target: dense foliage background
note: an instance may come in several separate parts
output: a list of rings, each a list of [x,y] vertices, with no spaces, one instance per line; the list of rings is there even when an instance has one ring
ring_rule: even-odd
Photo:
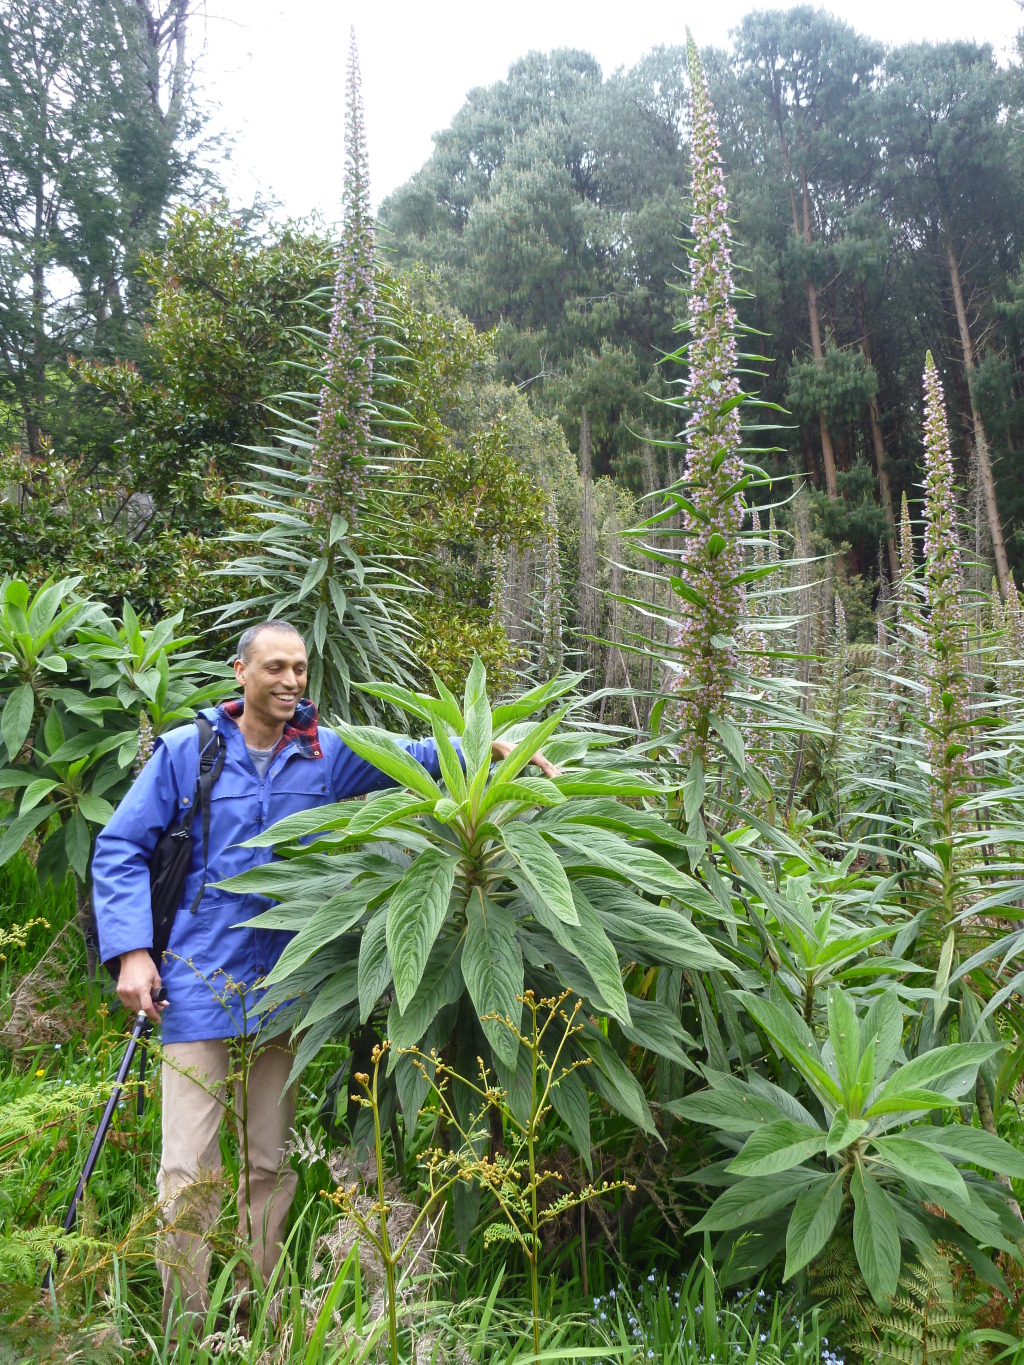
[[[728,52],[664,47],[609,77],[581,50],[528,55],[492,88],[473,90],[422,170],[371,214],[357,51],[349,52],[343,225],[335,232],[210,198],[217,171],[190,80],[188,0],[8,0],[0,5],[0,417],[0,1322],[0,1359],[289,1361],[611,1359],[912,1362],[1020,1359],[1024,900],[1024,616],[1020,602],[1022,71],[969,44],[886,49],[810,7],[747,16]],[[236,885],[267,897],[261,920],[297,934],[267,983],[269,1002],[291,1002],[302,1100],[293,1159],[302,1176],[288,1257],[247,1320],[232,1285],[246,1252],[229,1220],[215,1234],[220,1276],[207,1320],[175,1341],[160,1327],[153,1244],[154,1107],[120,1113],[49,1298],[36,1291],[121,1041],[86,948],[91,842],[160,733],[226,693],[232,645],[243,625],[279,614],[304,631],[321,716],[396,783],[376,797],[298,816],[260,837],[279,855]],[[435,736],[440,782],[393,745],[393,730]],[[239,1153],[225,1137],[225,1187],[238,1180]],[[560,771],[537,778],[526,764],[540,748]]]

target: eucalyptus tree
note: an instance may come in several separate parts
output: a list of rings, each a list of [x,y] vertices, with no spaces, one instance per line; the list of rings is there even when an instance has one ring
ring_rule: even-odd
[[[986,324],[992,292],[1016,264],[1024,228],[1019,209],[1019,168],[1014,153],[1013,114],[1020,109],[1020,96],[1011,75],[999,68],[990,47],[966,43],[909,45],[891,52],[885,66],[884,113],[890,130],[888,164],[902,217],[913,226],[917,246],[947,283],[944,302],[959,351],[963,396],[970,413],[970,425],[998,578],[1004,597],[1008,589],[1009,566],[988,437],[975,389],[978,364],[977,337]]]
[[[834,167],[843,154],[850,111],[863,99],[881,55],[879,48],[846,25],[807,5],[784,12],[756,12],[745,17],[738,33],[734,55],[740,77],[762,100],[766,117],[774,124],[785,190],[792,218],[792,259],[801,280],[806,303],[813,367],[822,370],[825,350],[819,295],[831,269],[827,247],[832,230],[824,207],[833,192]],[[822,394],[818,400],[818,419],[824,484],[830,499],[838,496],[836,460],[826,404]]]
[[[153,241],[163,209],[186,180],[190,166],[183,139],[195,124],[185,52],[189,0],[174,0],[160,12],[150,0],[112,0],[104,5],[81,0],[4,0],[0,28],[0,161],[5,169],[0,185],[0,382],[5,396],[17,408],[29,453],[38,454],[52,422],[47,406],[57,387],[48,371],[70,350],[122,344],[139,249]]]

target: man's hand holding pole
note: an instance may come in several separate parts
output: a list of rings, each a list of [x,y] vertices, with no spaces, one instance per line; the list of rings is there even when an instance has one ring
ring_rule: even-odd
[[[117,986],[117,993],[120,1000],[131,1013],[136,1014],[141,1011],[154,1023],[159,1021],[161,1011],[166,1008],[168,1001],[154,999],[161,988],[160,974],[147,949],[140,949],[121,954]]]

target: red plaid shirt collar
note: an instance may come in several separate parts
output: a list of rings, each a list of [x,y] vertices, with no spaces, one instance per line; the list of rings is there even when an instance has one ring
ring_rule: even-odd
[[[275,749],[275,755],[289,742],[294,743],[301,757],[317,759],[322,758],[322,750],[319,740],[317,707],[309,700],[304,698],[297,705],[291,721],[286,723],[282,737]],[[221,703],[218,708],[227,718],[237,723],[244,711],[244,697]]]

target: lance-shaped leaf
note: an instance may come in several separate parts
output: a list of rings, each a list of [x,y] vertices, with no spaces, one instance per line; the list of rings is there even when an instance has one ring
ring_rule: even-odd
[[[569,709],[567,704],[545,720],[532,725],[511,751],[494,769],[492,780],[499,783],[513,781],[545,742],[556,730]]]
[[[829,1036],[840,1086],[847,1096],[856,1082],[860,1056],[860,1031],[855,1007],[850,998],[836,985],[829,990],[828,1007]]]
[[[767,1175],[787,1170],[802,1164],[826,1148],[827,1135],[819,1129],[788,1119],[779,1119],[752,1132],[738,1155],[729,1165],[729,1172],[740,1175]]]
[[[289,941],[267,979],[267,985],[286,979],[292,970],[300,966],[323,947],[353,928],[365,914],[370,903],[377,895],[383,898],[389,886],[401,876],[401,869],[395,868],[391,881],[375,878],[361,883],[332,897],[318,909],[294,938]]]
[[[505,847],[514,860],[520,873],[529,886],[553,914],[564,923],[575,926],[579,921],[567,875],[555,852],[543,837],[524,822],[515,822],[501,828],[501,836]]]
[[[826,1147],[826,1155],[830,1157],[857,1140],[866,1132],[870,1125],[866,1120],[858,1118],[850,1118],[844,1109],[840,1108],[836,1111],[829,1129]]]
[[[406,1010],[402,1011],[397,1000],[393,1001],[388,1014],[388,1036],[396,1049],[417,1045],[441,1008],[458,1001],[463,991],[463,977],[460,966],[463,953],[463,942],[462,938],[442,937],[434,944],[417,989]],[[397,1056],[395,1052],[391,1065]]]
[[[389,776],[400,785],[408,787],[423,797],[438,799],[442,794],[438,785],[422,765],[387,733],[372,727],[357,727],[339,722],[335,727],[340,738],[357,754]]]
[[[387,944],[400,1011],[405,1012],[417,989],[430,951],[447,914],[458,865],[458,857],[430,847],[422,852],[405,874],[392,894],[387,912]]]
[[[490,708],[485,688],[485,677],[482,663],[477,655],[474,660],[465,684],[464,715],[465,719],[462,742],[471,788],[476,786],[475,778],[485,780],[484,776],[489,768],[491,759],[492,722]]]
[[[0,719],[0,731],[11,761],[15,759],[27,739],[33,717],[35,700],[32,686],[28,683],[24,683],[12,691],[5,704]]]
[[[518,1038],[504,1021],[509,1019],[514,1030],[520,1028],[524,974],[522,953],[516,937],[515,921],[507,907],[490,899],[478,885],[471,890],[467,905],[467,930],[462,968],[467,987],[485,1033],[495,1053],[510,1067],[515,1067],[519,1046]]]
[[[360,942],[357,980],[361,1023],[366,1023],[379,999],[392,983],[392,972],[386,937],[387,925],[387,908],[377,911],[363,931]]]
[[[955,1123],[940,1127],[921,1124],[908,1129],[906,1133],[920,1143],[925,1143],[950,1156],[1020,1180],[1024,1180],[1024,1155],[1007,1141],[984,1130]]]
[[[918,1142],[907,1134],[896,1134],[888,1137],[878,1136],[873,1139],[873,1147],[883,1158],[905,1177],[923,1184],[947,1191],[964,1202],[968,1202],[968,1192],[962,1176],[953,1164],[927,1144]]]
[[[544,900],[535,894],[531,895],[532,886],[524,890],[536,916],[560,946],[579,960],[592,980],[608,1012],[625,1024],[630,1023],[630,1009],[622,983],[619,958],[595,911],[578,888],[573,886],[572,894],[578,917],[577,925],[568,925],[551,912]]]
[[[583,863],[602,867],[648,891],[658,894],[673,894],[685,901],[688,894],[695,888],[705,896],[705,892],[690,878],[681,873],[657,853],[632,845],[609,830],[591,826],[585,828],[560,821],[552,827],[552,834],[559,842],[579,856]]]
[[[935,1082],[938,1093],[949,1093],[959,1098],[969,1089],[980,1065],[1004,1049],[1004,1043],[960,1043],[937,1048],[913,1058],[890,1075],[879,1089],[866,1113],[872,1115],[922,1107],[912,1099],[916,1091],[927,1091]]]
[[[850,1188],[854,1202],[853,1239],[857,1261],[869,1290],[878,1304],[889,1304],[896,1290],[901,1260],[901,1253],[896,1210],[881,1186],[858,1164],[851,1175]]]
[[[843,1097],[836,1083],[822,1064],[815,1041],[805,1023],[791,1006],[779,1005],[748,992],[739,992],[738,996],[751,1016],[765,1031],[777,1049],[793,1063],[801,1074],[838,1106],[842,1103]]]
[[[819,1188],[804,1191],[797,1200],[787,1229],[784,1279],[788,1279],[802,1269],[824,1249],[838,1221],[843,1202],[843,1174],[836,1175],[823,1194]]]
[[[750,1133],[763,1124],[777,1121],[782,1115],[776,1106],[766,1097],[756,1095],[735,1078],[729,1077],[733,1085],[715,1086],[671,1101],[662,1106],[672,1114],[731,1133]]]
[[[774,1215],[791,1205],[804,1190],[810,1188],[820,1191],[829,1179],[827,1175],[798,1172],[742,1179],[722,1192],[691,1231],[729,1231],[752,1224]]]
[[[573,1145],[586,1164],[588,1171],[592,1173],[592,1163],[589,1101],[586,1088],[579,1074],[575,1071],[567,1071],[552,1086],[550,1093],[551,1103],[556,1113],[569,1130]]]

